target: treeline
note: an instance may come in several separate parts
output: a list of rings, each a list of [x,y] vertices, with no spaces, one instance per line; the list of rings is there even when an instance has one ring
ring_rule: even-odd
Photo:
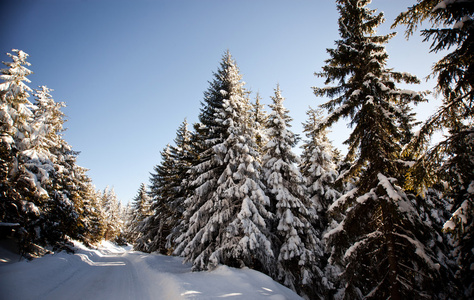
[[[443,102],[433,116],[419,125],[411,107],[426,100],[426,93],[397,88],[400,83],[420,83],[415,76],[386,67],[388,56],[385,45],[394,34],[376,35],[376,29],[383,21],[383,15],[367,8],[368,0],[337,0],[340,38],[333,49],[328,49],[329,58],[317,76],[324,78],[326,86],[313,88],[316,95],[331,98],[317,110],[310,109],[304,127],[303,153],[299,158],[293,151],[299,138],[290,130],[291,117],[283,104],[282,92],[277,85],[268,113],[261,104],[259,94],[253,100],[245,87],[237,66],[229,52],[225,53],[203,99],[198,122],[191,127],[185,120],[178,129],[176,139],[161,152],[162,160],[152,171],[148,192],[143,184],[130,209],[127,237],[137,250],[184,256],[196,270],[214,269],[218,264],[252,268],[266,273],[309,299],[469,299],[474,296],[473,251],[474,137],[472,113],[474,1],[420,0],[397,18],[394,25],[406,24],[408,37],[424,19],[432,23],[432,28],[421,32],[432,44],[431,51],[455,49],[434,65],[432,77],[437,78],[436,90]],[[347,139],[348,153],[343,159],[327,140],[327,129],[342,118],[348,118],[352,131]],[[432,134],[443,130],[445,138],[435,145],[429,144]]]
[[[0,98],[0,126],[1,130],[0,155],[0,238],[11,237],[17,240],[22,255],[29,258],[47,253],[49,249],[70,249],[72,238],[90,245],[104,239],[119,238],[123,225],[122,217],[123,212],[113,190],[97,191],[86,173],[86,169],[76,164],[78,153],[63,139],[65,116],[61,109],[66,105],[54,101],[49,88],[42,86],[35,90],[28,87],[28,75],[33,74],[28,68],[27,55],[24,51],[14,49],[8,55],[12,61],[3,63],[7,68],[1,69]],[[35,97],[32,103],[30,93]]]

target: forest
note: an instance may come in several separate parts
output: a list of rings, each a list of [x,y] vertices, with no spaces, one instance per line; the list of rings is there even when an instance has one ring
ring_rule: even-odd
[[[446,51],[446,55],[433,64],[431,78],[437,79],[435,91],[416,91],[398,87],[418,83],[420,79],[408,73],[387,67],[387,45],[394,34],[377,35],[377,28],[384,20],[383,13],[368,8],[369,0],[337,0],[339,39],[327,52],[329,58],[315,76],[325,79],[325,86],[313,87],[315,96],[328,99],[323,105],[307,111],[302,138],[291,130],[292,117],[284,105],[284,87],[276,86],[268,110],[261,103],[262,98],[247,91],[236,61],[228,50],[224,53],[203,97],[197,124],[188,124],[186,118],[176,132],[176,138],[161,150],[161,162],[153,168],[149,183],[143,183],[129,206],[122,206],[112,189],[97,190],[84,167],[77,165],[78,153],[64,139],[65,124],[64,103],[55,101],[49,87],[30,88],[28,53],[15,49],[7,54],[10,60],[1,71],[0,96],[0,239],[15,238],[20,254],[29,259],[57,251],[71,251],[72,240],[78,240],[91,247],[103,240],[132,245],[136,251],[185,257],[195,271],[212,270],[221,265],[239,268],[250,268],[264,273],[308,299],[474,299],[474,124],[473,120],[474,44],[474,0],[419,0],[396,18],[391,28],[403,26],[407,40],[419,30],[433,52]],[[351,132],[347,140],[348,152],[343,156],[327,137],[330,127],[340,120],[348,120]],[[427,120],[418,121],[412,107],[426,100],[430,92],[434,92],[443,102]],[[301,140],[301,156],[294,153]],[[440,141],[432,138],[442,132]]]

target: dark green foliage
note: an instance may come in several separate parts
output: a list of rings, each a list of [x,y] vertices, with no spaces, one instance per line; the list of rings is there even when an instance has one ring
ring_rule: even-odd
[[[331,251],[331,262],[344,266],[342,277],[345,287],[342,295],[347,299],[363,298],[386,299],[429,298],[433,293],[443,298],[440,269],[435,252],[425,246],[432,236],[423,234],[430,228],[421,219],[402,188],[406,166],[401,155],[402,145],[409,139],[412,117],[408,105],[423,100],[423,94],[397,89],[396,82],[417,83],[417,78],[409,74],[395,72],[385,67],[388,56],[384,45],[393,35],[378,36],[374,34],[377,27],[383,20],[382,14],[366,8],[370,1],[358,0],[337,0],[340,15],[339,24],[341,39],[336,42],[337,48],[328,50],[331,57],[318,75],[326,78],[326,84],[337,83],[334,87],[315,88],[315,95],[330,96],[331,100],[322,105],[330,114],[321,125],[322,130],[344,117],[349,117],[353,130],[348,140],[349,151],[346,160],[353,162],[345,177],[355,182],[355,188],[339,198],[328,210],[338,220],[342,219],[338,225],[326,234]]]
[[[443,181],[447,183],[447,194],[453,201],[452,219],[445,225],[445,231],[453,233],[455,249],[453,255],[457,258],[458,268],[457,276],[462,282],[460,289],[464,291],[464,296],[469,298],[474,296],[474,286],[471,281],[474,276],[472,267],[474,256],[472,252],[473,219],[474,156],[473,152],[474,128],[473,122],[474,76],[474,0],[458,1],[418,0],[416,4],[398,16],[393,26],[402,24],[407,26],[406,33],[408,37],[413,34],[423,20],[427,20],[431,28],[421,30],[424,40],[432,42],[430,50],[434,52],[447,51],[446,55],[434,65],[431,76],[436,78],[437,84],[436,89],[443,98],[443,102],[435,114],[424,123],[416,140],[412,143],[413,148],[421,152],[416,165],[411,172],[412,186],[421,190]],[[432,147],[428,146],[431,136],[438,131],[443,131],[447,133],[446,138]]]
[[[151,201],[150,214],[147,218],[143,220],[140,231],[142,235],[137,241],[136,248],[142,251],[151,252],[157,251],[166,254],[173,252],[175,241],[178,236],[182,233],[182,221],[185,208],[185,200],[190,191],[187,187],[188,183],[188,172],[192,155],[192,151],[191,133],[188,129],[188,124],[186,119],[178,129],[175,141],[175,146],[169,146],[161,152],[162,162],[155,167],[150,179],[150,193]]]

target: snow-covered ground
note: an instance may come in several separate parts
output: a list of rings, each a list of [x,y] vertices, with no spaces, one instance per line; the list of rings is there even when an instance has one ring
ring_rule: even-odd
[[[77,250],[75,254],[58,253],[30,261],[11,262],[12,257],[0,257],[0,298],[16,300],[29,299],[89,299],[131,299],[135,300],[146,299],[232,299],[270,299],[274,300],[287,299],[301,299],[298,295],[259,272],[248,269],[238,269],[222,266],[211,272],[191,272],[190,264],[183,264],[181,258],[132,251],[126,247],[119,247],[104,241],[97,250],[91,250],[76,242]],[[7,252],[0,251],[1,256]]]

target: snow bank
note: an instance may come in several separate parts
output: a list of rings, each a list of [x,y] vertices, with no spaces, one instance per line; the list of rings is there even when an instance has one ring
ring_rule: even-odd
[[[234,300],[243,299],[265,299],[278,300],[302,299],[292,291],[274,281],[269,277],[256,271],[248,269],[236,269],[225,266],[220,266],[212,272],[191,272],[191,265],[183,263],[181,258],[131,251],[129,247],[121,247],[105,242],[96,249],[89,249],[79,243],[75,244],[77,250],[75,254],[67,254],[63,252],[43,257],[29,262],[25,261],[0,265],[0,299],[114,299],[214,299],[229,298]]]

